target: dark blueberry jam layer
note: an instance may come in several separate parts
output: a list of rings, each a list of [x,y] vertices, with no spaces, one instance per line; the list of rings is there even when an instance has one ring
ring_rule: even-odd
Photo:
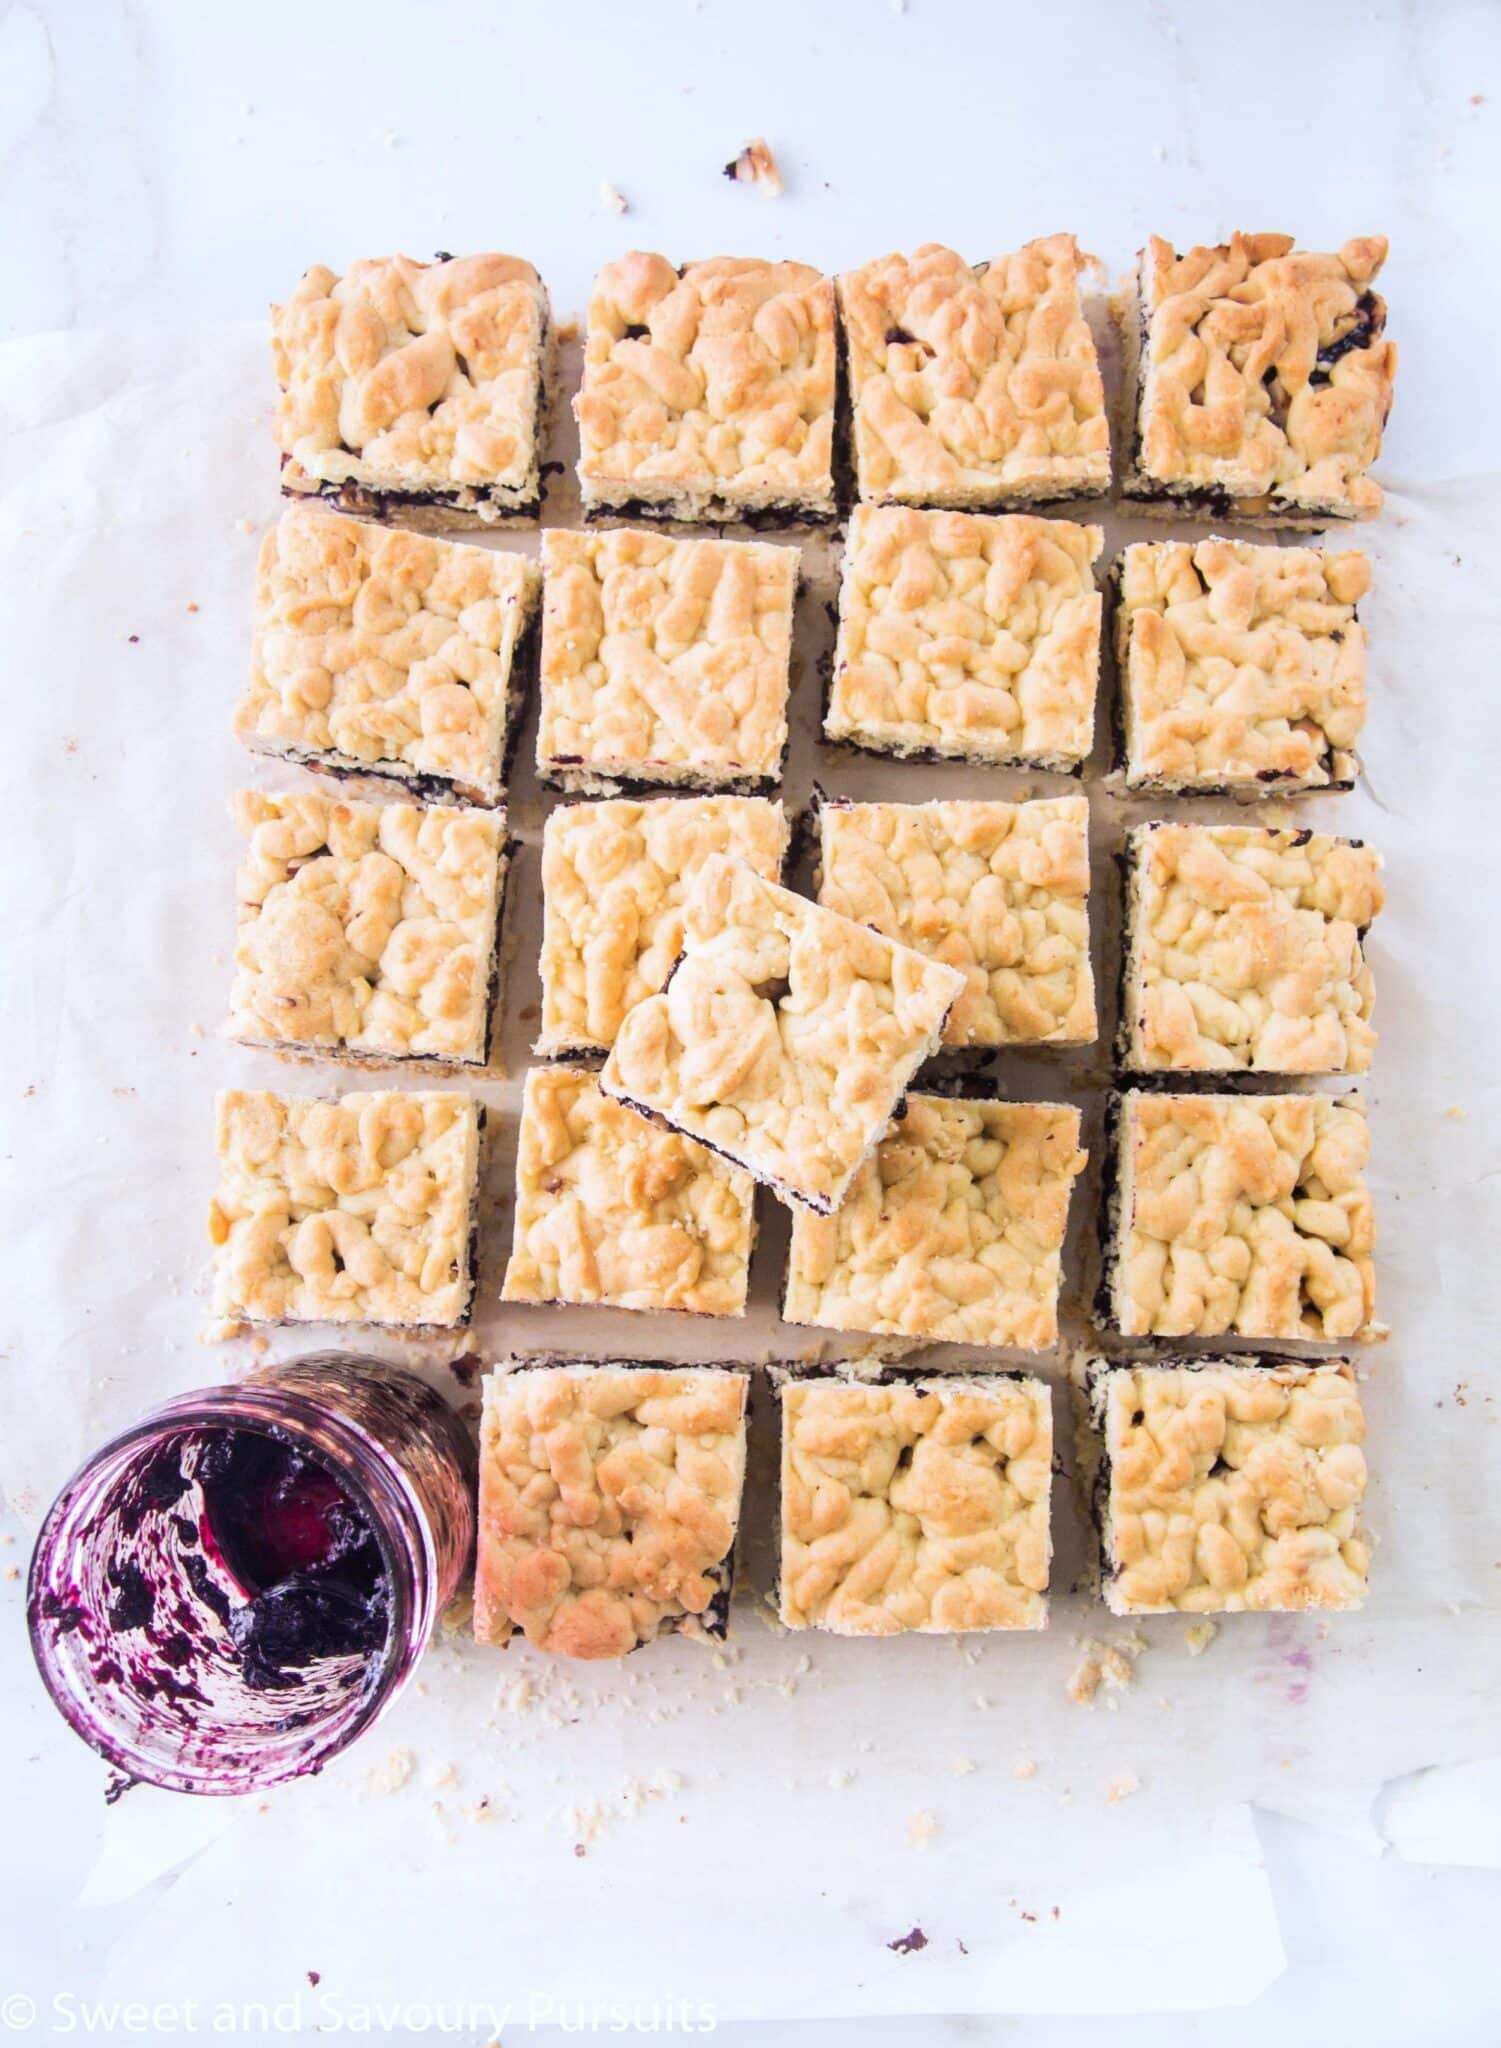
[[[261,1691],[298,1686],[300,1672],[324,1658],[375,1656],[386,1640],[391,1613],[388,1573],[368,1516],[327,1468],[286,1439],[254,1432],[229,1430],[214,1434],[200,1454],[195,1472],[203,1497],[205,1540],[212,1542],[226,1570],[249,1597],[226,1616],[247,1684]]]

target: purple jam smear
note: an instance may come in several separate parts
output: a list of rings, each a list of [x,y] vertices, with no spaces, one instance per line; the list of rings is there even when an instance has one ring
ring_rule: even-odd
[[[388,1571],[369,1517],[328,1468],[284,1438],[252,1431],[215,1432],[200,1451],[194,1473],[203,1497],[203,1544],[249,1596],[224,1616],[247,1686],[267,1692],[297,1687],[306,1667],[327,1658],[373,1658],[387,1640],[391,1602]]]

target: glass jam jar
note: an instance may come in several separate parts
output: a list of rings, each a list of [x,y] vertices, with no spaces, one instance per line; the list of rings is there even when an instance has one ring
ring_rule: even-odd
[[[55,1703],[77,1734],[128,1778],[194,1794],[240,1794],[317,1771],[377,1721],[407,1680],[472,1559],[475,1537],[475,1452],[466,1428],[438,1394],[408,1370],[372,1359],[326,1353],[256,1370],[245,1381],[177,1396],[102,1446],[63,1488],[42,1525],[31,1563],[27,1611],[34,1656]]]

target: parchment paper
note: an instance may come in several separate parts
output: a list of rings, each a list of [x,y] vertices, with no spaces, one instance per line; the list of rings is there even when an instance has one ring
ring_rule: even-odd
[[[308,2026],[360,1998],[560,2015],[581,2000],[683,2002],[736,2016],[1187,2008],[1248,2000],[1280,1970],[1282,1949],[1255,1837],[1254,1808],[1271,1807],[1403,1853],[1496,1865],[1501,1546],[1493,1505],[1498,1439],[1496,966],[1494,629],[1501,490],[1490,477],[1406,487],[1390,475],[1388,515],[1359,536],[1374,559],[1372,711],[1360,791],[1297,807],[1300,821],[1368,837],[1386,854],[1389,903],[1371,938],[1381,1039],[1371,1083],[1381,1313],[1395,1335],[1363,1355],[1378,1552],[1369,1607],[1340,1620],[1236,1616],[1194,1657],[1181,1619],[1124,1628],[1071,1585],[1085,1558],[1084,1527],[1065,1477],[1056,1486],[1053,1626],[1039,1639],[851,1643],[778,1633],[764,1606],[772,1419],[758,1396],[747,1581],[724,1656],[669,1640],[614,1668],[571,1668],[446,1637],[389,1720],[324,1778],[254,1801],[189,1803],[137,1789],[105,1815],[101,1768],[20,1681],[30,1778],[74,1830],[98,1805],[93,1873],[39,1859],[39,1882],[110,1929],[101,1995],[295,2000]],[[0,1249],[1,1483],[25,1534],[78,1456],[168,1392],[236,1375],[255,1355],[247,1342],[205,1347],[213,1089],[255,1084],[331,1092],[386,1080],[283,1065],[219,1041],[234,931],[231,787],[278,778],[234,747],[227,722],[245,670],[256,538],[277,512],[261,327],[37,339],[0,349],[0,568],[8,598],[1,1009],[6,1218]],[[475,1333],[456,1343],[371,1346],[414,1361],[463,1403],[448,1356],[578,1346],[624,1356],[766,1361],[820,1348],[774,1317],[786,1222],[767,1198],[745,1323],[499,1307],[519,1082],[536,1019],[541,793],[520,773],[511,818],[524,844],[510,896],[503,1055],[512,1077],[475,1083],[494,1113]],[[815,744],[829,550],[810,548],[787,796],[802,804],[813,782],[863,796],[1049,792],[1063,779],[842,761]],[[1066,1282],[1071,1346],[1091,1291],[1103,1068],[1096,1054],[1006,1058],[996,1092],[1084,1101],[1094,1164],[1076,1203]],[[1100,788],[1095,762],[1097,966],[1106,1003],[1117,806]],[[1078,1705],[1065,1692],[1086,1640],[1121,1645],[1135,1682]],[[1106,518],[1107,545],[1165,530]],[[549,524],[574,518],[566,489],[549,501]],[[236,1939],[204,1939],[228,1904]],[[19,1583],[5,1584],[13,1632],[21,1627]],[[1043,1365],[1062,1388],[1068,1350]],[[313,1329],[274,1351],[315,1349]]]

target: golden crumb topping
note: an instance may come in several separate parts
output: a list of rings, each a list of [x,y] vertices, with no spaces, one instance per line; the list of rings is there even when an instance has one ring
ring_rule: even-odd
[[[1123,1096],[1119,1132],[1119,1201],[1112,1294],[1117,1325],[1126,1335],[1239,1335],[1251,1338],[1337,1340],[1374,1335],[1373,1204],[1363,1176],[1369,1155],[1369,1131],[1360,1097],[1132,1094]]]
[[[1089,810],[1084,797],[1029,802],[829,803],[820,809],[820,895],[824,906],[963,971],[968,981],[943,1030],[945,1049],[1091,1042],[1097,1031],[1089,943]]]
[[[1366,637],[1355,608],[1370,586],[1366,555],[1212,539],[1196,543],[1132,544],[1121,556],[1116,635],[1121,674],[1128,786],[1174,790],[1227,790],[1261,796],[1275,789],[1315,789],[1349,783],[1356,772],[1355,748],[1366,718]]]
[[[837,1206],[862,1158],[872,1148],[920,1061],[937,1048],[946,1016],[965,985],[961,974],[761,879],[744,863],[722,854],[706,862],[684,912],[685,954],[663,992],[640,1002],[627,1014],[601,1076],[606,1092],[659,1117],[749,1168],[787,1200],[825,1211]]]
[[[404,1327],[460,1325],[467,1320],[472,1284],[469,1246],[478,1170],[479,1111],[468,1095],[430,1091],[356,1093],[334,1100],[230,1090],[218,1097],[216,1145],[220,1164],[219,1190],[210,1210],[210,1238],[216,1248],[215,1310],[220,1317],[265,1322],[367,1323]]]
[[[726,1370],[604,1366],[540,1367],[493,1372],[484,1380],[474,1621],[477,1640],[504,1645],[517,1630],[544,1652],[584,1659],[619,1658],[667,1630],[723,1637],[745,1465],[748,1374]]]
[[[422,264],[402,256],[356,262],[341,277],[320,264],[307,271],[286,303],[272,310],[272,356],[279,389],[275,438],[285,460],[284,482],[290,490],[354,484],[379,493],[443,494],[476,520],[497,510],[534,508],[539,488],[538,431],[548,301],[534,268],[513,256],[486,254]]]
[[[1150,239],[1140,264],[1139,448],[1129,489],[1148,496],[1218,490],[1242,501],[1236,511],[1317,523],[1320,516],[1369,517],[1382,507],[1382,489],[1366,474],[1378,455],[1392,396],[1397,350],[1383,338],[1386,305],[1371,288],[1388,254],[1384,236],[1356,238],[1329,254],[1296,250],[1288,235],[1236,233],[1228,244],[1196,247],[1180,255],[1161,236]]]
[[[1372,982],[1361,939],[1384,901],[1378,856],[1365,845],[1308,831],[1151,824],[1131,832],[1125,1020],[1127,1061],[1135,1070],[1315,1072],[1360,1072],[1369,1067],[1376,1036],[1371,1028]]]
[[[1024,761],[1066,769],[1077,768],[1090,750],[1099,667],[1102,603],[1092,572],[1104,542],[1100,528],[1024,515],[1000,517],[860,505],[852,515],[841,583],[839,632],[824,732],[829,739],[897,755],[933,754],[990,762]]]
[[[542,1015],[539,1054],[609,1049],[628,1009],[663,988],[683,948],[685,899],[706,859],[717,853],[734,854],[771,882],[779,879],[788,841],[788,825],[781,803],[758,797],[707,796],[565,804],[550,813],[543,833]]]
[[[787,740],[786,710],[799,560],[797,550],[756,543],[670,539],[660,534],[625,530],[583,534],[553,529],[543,535],[544,594],[538,765],[542,777],[570,787],[609,789],[617,779],[719,786],[776,779]]]
[[[518,555],[450,543],[395,529],[387,531],[305,505],[293,505],[262,542],[257,573],[254,647],[249,685],[235,716],[235,733],[252,750],[294,759],[314,769],[367,773],[416,784],[431,778],[478,802],[493,803],[500,796],[518,644],[536,608],[541,579],[534,565]]]
[[[1106,1461],[1101,1509],[1106,1601],[1120,1615],[1174,1610],[1193,1613],[1354,1608],[1364,1598],[1370,1546],[1358,1519],[1366,1484],[1363,1415],[1353,1375],[1345,1360],[1314,1366],[1225,1359],[1194,1366],[1093,1367],[1090,1388]]]
[[[858,488],[863,500],[975,508],[1105,491],[1111,473],[1109,428],[1095,343],[1081,306],[1080,276],[1095,260],[1081,254],[1072,235],[1058,233],[974,269],[941,244],[886,256],[838,278],[840,302],[847,338]]]
[[[486,1055],[490,992],[505,849],[504,812],[335,802],[319,794],[269,796],[243,790],[234,799],[235,816],[249,844],[239,875],[239,929],[228,1032],[247,1043],[367,1057],[417,1058],[483,1064]]]
[[[856,1636],[1044,1627],[1051,1553],[1049,1517],[1053,1432],[1049,1390],[1040,1379],[951,1375],[887,1384],[836,1378],[789,1379],[782,1388],[780,1613],[785,1625]]]
[[[501,1294],[506,1301],[557,1301],[738,1316],[745,1311],[750,1253],[755,1236],[751,1176],[676,1131],[662,1129],[603,1095],[593,1070],[560,1064],[530,1070],[526,1077],[518,1151],[514,1247]]]
[[[746,511],[780,509],[830,516],[834,511],[833,440],[837,350],[833,285],[815,270],[800,263],[717,257],[676,269],[661,256],[635,251],[605,266],[597,277],[589,308],[582,389],[573,404],[580,431],[579,475],[585,507],[642,506],[687,519],[733,518]]]
[[[834,1215],[795,1214],[783,1313],[788,1322],[921,1340],[1044,1349],[1057,1342],[1061,1259],[1073,1182],[1085,1166],[1078,1109],[1057,1104],[962,1100],[914,1094],[859,1171]]]

